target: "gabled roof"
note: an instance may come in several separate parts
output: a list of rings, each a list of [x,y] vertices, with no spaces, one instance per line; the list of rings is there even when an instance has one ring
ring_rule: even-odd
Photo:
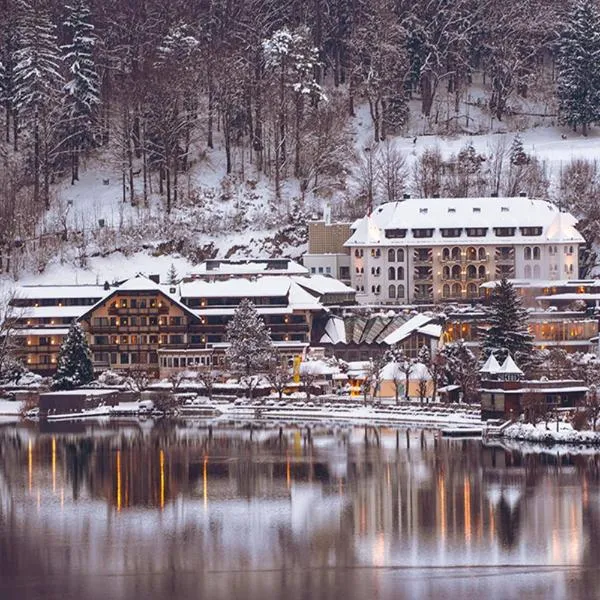
[[[161,295],[184,311],[188,315],[197,321],[199,318],[195,313],[172,294],[168,293],[164,286],[154,282],[144,275],[139,274],[134,277],[127,280],[117,287],[113,289],[110,293],[95,304],[79,317],[79,321],[87,317],[100,306],[107,302],[113,297],[119,293],[124,292],[141,292],[152,291]]]
[[[489,374],[496,374],[500,370],[500,366],[493,353],[491,353],[479,371],[480,373]]]
[[[523,375],[523,371],[518,367],[510,355],[508,355],[504,362],[497,372],[497,374],[501,375],[512,374],[519,375]]]
[[[389,334],[383,341],[386,344],[391,346],[405,339],[418,329],[430,323],[434,318],[423,313],[419,313],[407,321],[397,329]]]

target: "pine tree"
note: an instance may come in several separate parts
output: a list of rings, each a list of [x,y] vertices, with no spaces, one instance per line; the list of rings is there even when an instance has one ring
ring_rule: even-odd
[[[457,385],[461,388],[464,401],[468,402],[474,399],[477,393],[478,379],[478,363],[472,351],[465,345],[464,340],[459,340],[443,346],[439,353],[443,359],[443,374],[445,383]]]
[[[96,41],[93,24],[90,23],[90,11],[85,0],[77,0],[73,5],[65,7],[69,12],[64,25],[71,35],[71,43],[62,46],[64,60],[68,66],[70,78],[64,87],[64,108],[65,132],[71,158],[72,184],[78,179],[79,155],[93,145],[93,129],[96,110],[100,102],[99,80],[95,65],[94,52]]]
[[[528,329],[528,316],[512,284],[503,278],[493,291],[487,317],[489,327],[483,332],[482,349],[482,359],[486,360],[492,351],[499,362],[503,362],[509,353],[520,367],[523,368],[531,363],[534,350],[533,343],[533,338]]]
[[[168,283],[171,285],[175,285],[178,281],[179,277],[176,269],[174,263],[171,263],[167,276]]]
[[[525,151],[523,143],[521,138],[518,134],[513,140],[511,147],[509,151],[509,156],[510,164],[514,166],[523,166],[529,162],[529,157]]]
[[[230,345],[227,349],[226,354],[231,370],[246,378],[250,377],[266,370],[274,358],[274,347],[270,336],[270,332],[266,327],[263,319],[259,316],[253,303],[249,299],[243,298],[238,306],[232,318],[227,325],[227,339]]]
[[[93,368],[90,350],[84,333],[79,324],[75,320],[72,324],[59,352],[57,370],[53,378],[52,389],[57,390],[67,390],[88,384],[94,379]]]
[[[13,104],[21,125],[32,135],[32,164],[34,190],[33,195],[36,202],[40,200],[40,175],[44,175],[44,197],[46,208],[49,208],[50,152],[48,147],[50,134],[49,130],[53,125],[51,115],[56,106],[62,81],[60,54],[55,33],[55,28],[46,12],[36,4],[30,4],[25,0],[19,0],[18,4],[20,17],[18,33],[20,47],[15,53]]]
[[[595,0],[576,0],[573,7],[569,12],[565,26],[557,42],[557,72],[559,108],[561,121],[573,127],[582,126],[583,135],[587,135],[588,127],[600,118],[600,17]]]

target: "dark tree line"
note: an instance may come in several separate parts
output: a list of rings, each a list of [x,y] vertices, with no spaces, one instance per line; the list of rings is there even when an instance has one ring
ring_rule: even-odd
[[[596,0],[578,0],[568,5],[561,0],[497,1],[491,0],[232,0],[102,0],[0,0],[0,118],[4,133],[0,149],[0,202],[3,212],[0,245],[35,224],[30,215],[40,215],[52,202],[52,184],[68,176],[73,184],[78,180],[80,163],[93,149],[106,148],[121,170],[124,202],[147,204],[152,193],[161,195],[167,213],[182,200],[181,180],[208,147],[224,149],[224,174],[242,172],[248,164],[273,180],[277,198],[285,177],[298,178],[302,192],[319,191],[327,180],[343,176],[347,149],[342,138],[345,122],[360,102],[368,104],[375,144],[406,129],[410,99],[418,99],[424,120],[458,119],[475,71],[483,73],[488,97],[484,100],[494,118],[502,120],[510,109],[511,99],[543,88],[541,73],[548,74],[563,121],[584,131],[597,119],[599,22]],[[438,105],[442,96],[454,106],[442,113]],[[583,77],[587,67],[594,77]]]

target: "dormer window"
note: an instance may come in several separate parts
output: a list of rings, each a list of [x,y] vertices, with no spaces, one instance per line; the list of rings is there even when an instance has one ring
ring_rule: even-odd
[[[448,209],[448,213],[456,213],[456,209],[451,207],[449,208]]]
[[[509,212],[509,208],[504,206],[501,207],[501,212]]]
[[[419,210],[420,214],[427,214],[428,212],[428,208],[420,208]]]
[[[479,207],[473,207],[473,213],[479,213],[481,212],[481,208]]]
[[[415,238],[431,238],[433,235],[434,229],[413,229],[412,231],[414,239]]]
[[[515,234],[516,228],[514,227],[498,227],[494,228],[495,235],[499,237],[513,237]]]
[[[462,232],[462,228],[443,228],[442,227],[441,232],[442,237],[447,238],[456,238],[461,236]]]
[[[527,237],[536,236],[541,236],[542,234],[543,228],[541,227],[520,227],[520,231],[522,236],[529,236]]]
[[[385,229],[385,238],[390,239],[405,238],[407,230],[405,229]]]
[[[486,237],[488,228],[468,228],[466,230],[468,238],[469,237]]]

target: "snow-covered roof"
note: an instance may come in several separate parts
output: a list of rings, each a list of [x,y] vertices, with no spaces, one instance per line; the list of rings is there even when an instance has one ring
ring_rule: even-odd
[[[405,379],[405,374],[399,369],[397,364],[393,362],[388,362],[381,370],[380,375],[382,380]],[[431,376],[426,366],[422,363],[417,362],[410,365],[409,380],[430,380]]]
[[[411,318],[390,334],[382,342],[391,346],[405,339],[418,329],[428,324],[432,321],[433,317],[423,313],[419,313]],[[440,329],[440,336],[441,334],[441,327]]]
[[[521,197],[500,198],[460,198],[412,199],[380,205],[372,214],[355,221],[352,226],[353,232],[345,246],[369,246],[392,243],[385,235],[385,229],[398,229],[407,230],[402,242],[414,245],[429,245],[433,242],[448,243],[458,245],[500,240],[504,243],[525,243],[537,241],[570,241],[583,244],[584,239],[574,227],[577,221],[571,214],[560,212],[557,206],[545,201]],[[484,228],[488,231],[485,237],[467,237],[464,228]],[[516,228],[515,235],[509,238],[496,236],[493,228]],[[426,238],[414,238],[412,229],[434,229],[433,236]],[[523,236],[522,227],[542,227],[542,236]],[[445,238],[440,234],[442,228],[462,230],[461,237]]]
[[[214,276],[264,274],[304,274],[308,273],[308,269],[302,265],[292,260],[286,259],[252,259],[236,261],[221,259],[212,259],[202,263],[195,268],[191,276]]]
[[[557,294],[536,296],[536,300],[553,300],[557,301],[561,300],[566,301],[573,301],[577,300],[590,301],[596,301],[600,300],[600,292],[598,293],[563,293]]]
[[[517,288],[525,288],[529,287],[535,289],[548,287],[548,288],[571,287],[600,287],[600,280],[595,279],[587,280],[568,279],[556,280],[542,280],[538,279],[534,280],[528,279],[509,279],[507,281]],[[492,289],[500,285],[501,281],[499,279],[482,283],[479,288],[488,289]]]
[[[19,299],[55,299],[59,300],[65,298],[100,298],[107,295],[108,291],[101,285],[67,285],[63,286],[57,285],[40,286],[32,285],[34,286],[26,285],[18,288],[15,296]]]
[[[510,355],[508,355],[503,363],[498,370],[496,374],[503,375],[512,374],[519,375],[523,375],[523,371],[518,367]]]
[[[19,328],[14,330],[14,336],[23,336],[36,335],[42,336],[63,335],[67,335],[70,327],[54,328],[40,327],[38,328]]]
[[[179,289],[180,297],[185,298],[196,297],[200,298],[215,297],[237,297],[241,298],[264,297],[279,297],[286,296],[292,283],[291,278],[284,276],[262,276],[251,280],[238,278],[219,281],[193,281],[180,284]]]
[[[334,278],[318,274],[307,277],[293,277],[293,280],[298,284],[321,295],[324,294],[351,294],[355,293],[355,289]]]
[[[346,344],[346,331],[343,318],[332,316],[327,322],[325,326],[325,332],[321,338],[319,343],[326,343],[337,344],[341,343]]]
[[[75,305],[77,306],[49,306],[25,307],[19,310],[17,317],[22,318],[68,318],[72,317],[75,318],[81,316],[90,306]]]
[[[483,365],[480,369],[480,373],[491,374],[495,374],[500,370],[500,366],[493,353],[490,353],[487,359]]]

